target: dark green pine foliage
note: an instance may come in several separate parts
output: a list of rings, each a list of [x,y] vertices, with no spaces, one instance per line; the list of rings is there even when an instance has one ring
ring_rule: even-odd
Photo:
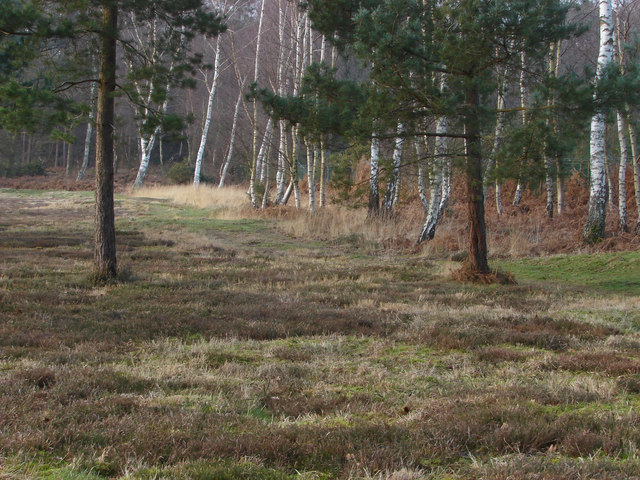
[[[523,51],[531,62],[542,64],[551,44],[577,33],[577,27],[565,24],[569,4],[558,0],[471,0],[449,1],[419,0],[309,0],[307,4],[314,27],[332,39],[337,45],[351,48],[370,70],[370,83],[382,92],[375,101],[367,100],[368,106],[359,111],[373,118],[388,118],[406,123],[408,135],[416,134],[433,118],[444,115],[450,121],[450,134],[463,137],[466,145],[462,161],[467,194],[469,228],[469,269],[474,274],[488,274],[486,239],[482,186],[483,178],[482,167],[485,156],[481,139],[495,119],[495,108],[491,98],[496,89],[496,71],[502,66],[515,79],[519,74],[520,56]],[[445,74],[448,88],[440,92],[437,77]]]
[[[134,102],[140,101],[125,79],[118,79],[118,46],[132,56],[136,52],[131,37],[131,31],[122,20],[126,18],[140,23],[153,22],[162,23],[168,32],[179,32],[183,55],[178,59],[173,58],[177,78],[166,74],[166,66],[161,63],[145,64],[129,72],[130,78],[154,78],[156,87],[153,100],[161,100],[171,81],[186,86],[187,78],[199,61],[199,57],[187,54],[190,41],[198,34],[216,35],[224,29],[221,18],[215,11],[210,11],[203,0],[4,0],[0,6],[0,53],[3,63],[0,69],[0,115],[13,108],[14,116],[8,115],[0,120],[0,128],[22,129],[33,126],[34,112],[43,107],[52,109],[52,120],[39,121],[39,126],[50,127],[56,123],[64,123],[60,120],[69,110],[63,101],[65,92],[75,86],[98,81],[98,101],[96,119],[96,210],[94,272],[97,281],[112,281],[117,275],[114,213],[113,204],[113,167],[114,153],[113,132],[115,100],[117,85]],[[97,78],[93,71],[95,63],[99,65]],[[163,119],[153,118],[156,123]]]
[[[78,115],[81,111],[65,97],[56,94],[54,73],[39,60],[47,50],[46,37],[60,41],[68,36],[69,31],[65,23],[44,15],[41,6],[35,2],[12,0],[5,0],[0,7],[0,129],[11,131],[47,132],[59,125],[69,124],[70,117]]]

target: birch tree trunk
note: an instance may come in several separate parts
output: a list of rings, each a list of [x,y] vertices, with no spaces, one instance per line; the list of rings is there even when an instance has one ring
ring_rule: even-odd
[[[279,50],[278,61],[277,80],[278,92],[280,96],[284,96],[286,92],[285,79],[285,26],[286,2],[278,0],[278,32]],[[278,122],[279,137],[278,158],[276,176],[276,188],[275,205],[280,205],[285,191],[285,171],[286,133],[286,123],[283,119]]]
[[[140,140],[140,150],[141,160],[136,179],[134,183],[134,189],[141,188],[144,182],[150,161],[151,156],[157,137],[161,130],[159,126],[154,129],[154,130],[148,137],[144,134],[141,135]]]
[[[498,112],[497,115],[491,159],[486,172],[490,175],[493,168],[497,171],[499,166],[496,156],[501,144],[505,125],[505,114],[504,110],[505,106],[504,83],[506,73],[506,69],[499,73],[497,95],[497,101],[496,108]],[[495,190],[496,206],[498,215],[502,215],[501,186],[499,176],[495,174]],[[485,177],[484,186],[484,192],[485,202],[488,191],[489,183]]]
[[[315,183],[314,150],[313,146],[309,140],[305,140],[306,151],[307,159],[307,166],[308,192],[309,209],[311,213],[315,213]]]
[[[418,164],[418,192],[420,200],[426,213],[428,213],[429,204],[427,196],[425,190],[425,176],[426,164],[425,157],[423,149],[423,143],[424,139],[418,136],[415,140],[415,145],[416,153]]]
[[[429,193],[428,210],[425,221],[418,238],[418,243],[433,240],[438,221],[441,215],[440,210],[446,206],[446,200],[443,204],[443,200],[447,192],[447,188],[444,184],[446,172],[447,140],[447,117],[439,117],[436,124],[436,133],[434,153],[434,160],[429,181]]]
[[[557,196],[557,214],[560,215],[564,212],[565,208],[565,182],[564,177],[561,172],[561,167],[560,160],[558,157],[556,160],[556,174]]]
[[[640,160],[639,156],[636,132],[632,122],[628,122],[627,126],[628,128],[630,141],[631,155],[633,163],[633,170],[634,184],[636,207],[638,215],[634,232],[636,235],[640,234]]]
[[[257,100],[254,99],[253,104],[253,131],[252,154],[252,159],[250,171],[250,175],[249,194],[253,208],[258,208],[258,201],[256,191],[256,181],[258,173],[257,143],[258,141],[258,119]],[[257,83],[259,78],[260,55],[262,35],[265,6],[266,0],[262,0],[259,21],[256,45],[256,49],[254,69],[254,82]]]
[[[66,158],[66,169],[65,173],[66,177],[71,176],[73,164],[72,155],[72,150],[73,144],[71,143],[67,143]],[[30,158],[28,154],[26,158]]]
[[[229,167],[230,166],[234,150],[237,126],[238,116],[242,99],[243,93],[244,83],[240,87],[239,93],[235,107],[233,120],[232,125],[229,147],[227,155],[221,174],[219,182],[218,189],[222,188],[224,186]]]
[[[320,192],[320,207],[322,208],[326,206],[326,179],[327,173],[326,156],[324,136],[320,140]],[[326,38],[323,34],[321,40],[321,45],[320,62],[325,64],[326,50]]]
[[[554,169],[555,163],[554,159],[550,157],[546,151],[548,146],[545,144],[544,162],[545,172],[546,204],[545,213],[550,219],[553,218],[555,198],[555,182]],[[549,75],[554,75],[556,72],[556,61],[557,49],[555,44],[552,44],[549,52],[548,71]],[[555,99],[552,97],[548,100],[547,104],[551,109],[555,103]],[[553,126],[556,131],[555,124]]]
[[[625,233],[629,233],[628,223],[627,206],[626,175],[627,165],[629,161],[629,152],[627,138],[626,112],[628,108],[625,104],[625,111],[616,111],[618,136],[620,151],[620,162],[618,176],[618,225],[621,232]],[[621,28],[620,14],[617,14],[614,35],[614,55],[620,68],[621,73],[625,74],[625,64],[624,51],[622,39],[623,35]],[[616,10],[619,12],[620,5],[619,0],[616,0]]]
[[[618,180],[618,202],[619,228],[621,232],[627,233],[629,230],[628,225],[627,210],[626,195],[627,197],[626,186],[626,173],[629,155],[628,152],[628,146],[626,136],[627,132],[626,123],[624,116],[621,112],[617,112],[617,118],[618,136],[620,147],[620,160]]]
[[[368,216],[373,217],[378,216],[380,207],[379,188],[379,160],[380,148],[379,139],[376,132],[374,132],[371,139],[370,162],[370,177],[368,209]]]
[[[93,131],[93,125],[95,118],[95,110],[96,108],[94,99],[95,99],[97,88],[97,83],[93,82],[91,86],[90,95],[91,108],[87,124],[87,129],[85,139],[83,157],[83,161],[78,173],[76,181],[79,181],[83,179],[88,166],[90,155],[91,140]]]
[[[213,77],[212,83],[209,89],[209,95],[205,120],[201,137],[200,144],[196,157],[193,184],[196,189],[199,186],[201,173],[202,164],[213,113],[213,107],[216,93],[219,74],[220,62],[220,40],[219,37],[216,42]]]
[[[297,127],[292,128],[292,157],[290,163],[290,173],[291,179],[293,186],[293,190],[296,208],[299,209],[301,208],[301,198],[299,185],[297,161],[297,138],[298,136]]]
[[[271,140],[271,137],[273,129],[273,121],[271,117],[268,120],[263,138],[257,158],[257,164],[263,166],[266,171],[268,160],[268,152]],[[264,186],[266,182],[266,177],[263,175],[261,175],[261,182]],[[269,195],[265,187],[263,197]]]
[[[404,130],[404,125],[401,123],[397,123],[397,135],[395,139],[394,148],[392,158],[392,170],[388,185],[385,194],[383,205],[383,212],[384,216],[391,216],[393,209],[396,192],[398,188],[404,140],[403,136]]]
[[[527,92],[525,79],[526,63],[526,57],[523,51],[521,54],[520,71],[520,79],[519,83],[520,91],[521,119],[523,127],[526,126],[527,120],[526,108],[527,104]],[[520,204],[523,195],[522,174],[522,166],[520,166],[520,171],[518,177],[518,181],[512,204],[516,206]]]
[[[589,213],[584,227],[583,236],[585,240],[590,243],[596,242],[604,237],[605,230],[606,210],[605,167],[605,112],[599,111],[592,117],[591,124],[590,149],[590,186]],[[596,84],[600,81],[607,65],[613,60],[613,32],[611,0],[599,0],[600,31],[600,48],[596,73]]]

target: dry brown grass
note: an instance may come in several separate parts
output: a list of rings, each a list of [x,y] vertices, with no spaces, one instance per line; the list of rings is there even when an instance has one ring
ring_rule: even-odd
[[[442,265],[423,256],[366,250],[347,241],[311,242],[281,234],[269,218],[216,222],[209,211],[138,198],[121,198],[120,260],[132,269],[127,281],[97,289],[85,279],[91,260],[91,209],[69,215],[69,198],[43,194],[40,203],[2,192],[0,242],[0,448],[4,478],[261,479],[357,479],[633,478],[640,466],[638,421],[639,359],[637,296],[604,296],[595,288],[532,284],[477,286],[447,281],[452,262]]]
[[[176,204],[213,210],[216,218],[224,219],[255,218],[256,216],[249,206],[246,190],[236,186],[230,186],[219,189],[210,185],[200,185],[197,189],[190,185],[171,185],[167,186],[152,186],[130,191],[129,194],[134,197],[139,198],[166,199]]]

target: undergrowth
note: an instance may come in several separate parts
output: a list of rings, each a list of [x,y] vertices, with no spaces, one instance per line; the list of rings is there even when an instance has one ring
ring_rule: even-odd
[[[117,210],[119,262],[130,267],[131,281],[95,286],[86,280],[92,261],[90,196],[41,193],[38,197],[4,190],[0,194],[0,478],[5,479],[413,479],[497,479],[634,478],[639,470],[640,309],[634,276],[638,278],[637,253],[504,260],[499,266],[515,273],[518,285],[470,285],[449,280],[459,263],[439,260],[422,253],[400,253],[338,234],[322,241],[294,237],[275,219],[252,213],[248,219],[228,208],[220,219],[211,210],[153,199],[120,197]],[[613,284],[615,271],[628,280]]]

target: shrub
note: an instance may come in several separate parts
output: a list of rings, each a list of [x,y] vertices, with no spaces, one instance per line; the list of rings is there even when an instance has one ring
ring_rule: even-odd
[[[39,176],[46,176],[46,170],[42,162],[36,162],[20,165],[14,165],[10,167],[6,167],[6,169],[4,172],[7,177]]]
[[[194,167],[190,165],[188,161],[184,161],[179,163],[175,163],[171,166],[167,172],[167,178],[171,183],[180,184],[185,184],[190,183],[193,179]]]

